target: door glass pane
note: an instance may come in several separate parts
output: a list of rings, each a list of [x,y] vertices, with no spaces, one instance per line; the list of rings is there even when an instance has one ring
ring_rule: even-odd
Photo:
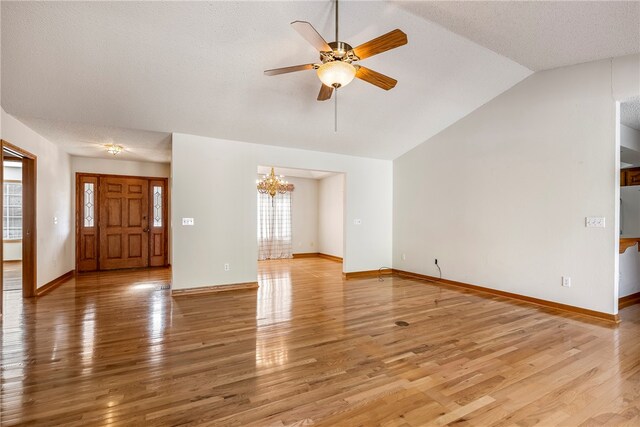
[[[162,199],[162,186],[153,186],[153,212],[154,216],[153,221],[153,227],[162,227],[163,225],[162,210],[163,212]]]
[[[95,197],[94,199],[95,192],[94,183],[84,183],[84,227],[94,227],[94,223],[95,215],[94,211],[95,209]]]

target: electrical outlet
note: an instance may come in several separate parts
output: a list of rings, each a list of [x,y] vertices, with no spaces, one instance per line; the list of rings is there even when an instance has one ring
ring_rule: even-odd
[[[435,265],[438,265],[438,259],[435,259]]]
[[[565,287],[571,287],[571,278],[567,276],[562,276],[562,286]]]
[[[605,226],[605,218],[603,217],[586,217],[585,220],[585,226],[589,228],[604,228]]]
[[[182,218],[182,225],[185,226],[193,226],[194,224],[194,218]]]
[[[229,271],[230,269],[230,265],[229,263],[225,263],[224,266],[224,271]]]
[[[354,225],[360,225],[362,224],[362,220],[358,218],[359,219],[354,219],[353,221]]]
[[[403,253],[401,256],[401,258],[404,262],[406,259],[406,254]]]

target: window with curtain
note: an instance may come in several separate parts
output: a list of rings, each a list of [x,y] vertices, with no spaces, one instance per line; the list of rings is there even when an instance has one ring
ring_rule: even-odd
[[[18,240],[22,239],[22,182],[9,182],[5,181],[3,191],[4,200],[3,211],[3,240]]]
[[[291,191],[281,194],[277,194],[273,199],[270,195],[257,193],[257,206],[258,204],[257,227],[259,252],[258,256],[259,260],[292,258],[292,238],[291,215]]]

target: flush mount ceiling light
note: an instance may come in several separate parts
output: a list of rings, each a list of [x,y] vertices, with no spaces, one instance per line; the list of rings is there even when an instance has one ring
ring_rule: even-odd
[[[109,144],[107,145],[106,146],[107,152],[115,156],[123,151],[123,146],[114,144]]]

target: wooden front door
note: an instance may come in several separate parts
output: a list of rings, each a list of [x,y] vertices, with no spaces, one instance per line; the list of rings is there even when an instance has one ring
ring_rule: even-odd
[[[79,272],[159,266],[168,266],[168,210],[167,179],[78,173],[76,179],[76,267]]]
[[[100,270],[147,267],[149,264],[149,195],[148,180],[136,178],[106,177],[100,177],[99,194],[100,208],[99,236]]]

